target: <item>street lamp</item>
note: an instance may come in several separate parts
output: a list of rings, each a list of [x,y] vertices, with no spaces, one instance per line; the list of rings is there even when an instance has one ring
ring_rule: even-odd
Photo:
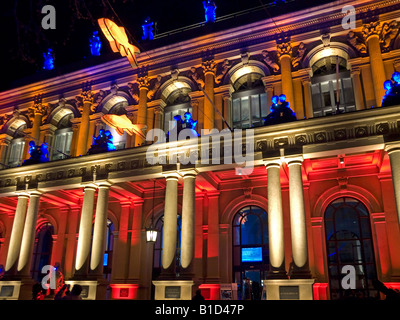
[[[154,203],[155,185],[155,181],[154,179],[153,197],[152,202],[153,200],[152,209],[151,225],[147,228],[146,229],[146,241],[149,243],[155,243],[157,239],[158,231],[154,226],[153,222],[154,216]]]

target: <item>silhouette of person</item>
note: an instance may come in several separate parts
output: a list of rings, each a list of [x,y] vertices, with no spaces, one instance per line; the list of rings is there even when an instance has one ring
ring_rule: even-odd
[[[206,299],[202,296],[201,291],[199,288],[197,291],[196,289],[196,292],[192,300],[195,301],[203,301]]]
[[[63,300],[82,300],[81,296],[80,295],[82,291],[82,286],[78,284],[75,284],[72,289],[69,295],[66,295],[66,296],[61,299]]]
[[[376,290],[383,293],[386,297],[385,301],[386,300],[400,300],[400,293],[398,290],[394,290],[386,287],[382,282],[377,279],[376,279],[374,280],[373,281],[373,285]]]

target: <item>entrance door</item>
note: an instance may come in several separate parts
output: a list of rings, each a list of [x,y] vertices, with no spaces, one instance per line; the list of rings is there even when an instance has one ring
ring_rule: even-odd
[[[269,268],[268,228],[268,217],[265,211],[259,207],[253,206],[248,206],[238,211],[234,218],[232,227],[233,253],[233,282],[237,283],[239,299],[249,299],[249,296],[244,289],[250,285],[261,289],[254,289],[255,295],[250,295],[251,299],[259,299],[259,291],[262,291],[262,282],[265,278]]]
[[[325,212],[325,226],[330,289],[331,299],[360,298],[379,298],[379,294],[375,289],[373,285],[373,280],[377,278],[373,247],[373,242],[369,217],[369,213],[364,204],[354,198],[344,197],[332,202],[327,208]],[[347,284],[341,283],[343,279],[348,273],[349,268],[355,271],[355,290]]]

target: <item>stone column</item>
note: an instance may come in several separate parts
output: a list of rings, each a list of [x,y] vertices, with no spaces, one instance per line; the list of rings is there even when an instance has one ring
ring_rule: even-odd
[[[165,129],[167,128],[164,128],[164,116],[163,118],[164,113],[164,109],[165,105],[166,105],[164,101],[160,100],[160,105],[155,108],[154,115],[155,118],[154,123],[156,129],[166,130]]]
[[[303,87],[304,97],[305,113],[306,119],[310,119],[313,118],[313,111],[312,96],[311,85],[311,81],[310,77],[305,77],[307,78],[302,78],[301,80]]]
[[[289,176],[290,219],[292,246],[292,252],[294,267],[290,278],[306,279],[311,278],[308,262],[307,234],[306,229],[305,212],[303,186],[301,168],[302,162],[302,158],[288,158]]]
[[[375,21],[367,24],[364,24],[362,29],[364,38],[367,44],[373,81],[376,101],[376,106],[379,107],[381,106],[383,97],[385,93],[385,88],[384,90],[383,84],[386,79],[386,75],[381,52],[380,41],[379,35],[381,31],[381,25],[379,21]]]
[[[0,134],[0,169],[5,168],[7,168],[6,163],[8,159],[7,158],[8,151],[10,143],[13,137],[6,134]]]
[[[214,95],[214,86],[216,70],[216,62],[212,59],[202,62],[202,66],[204,73],[205,80],[204,83],[204,90],[206,95],[208,95],[204,97],[204,129],[208,129],[210,130],[214,128],[215,112],[213,104],[215,102]]]
[[[282,201],[280,177],[280,163],[279,159],[274,161],[269,161],[265,163],[267,170],[268,207],[268,222],[269,244],[270,266],[268,277],[273,279],[288,278],[285,269],[285,258],[284,235],[284,229],[282,205]]]
[[[100,182],[98,188],[98,192],[96,210],[93,234],[92,246],[90,266],[90,272],[96,276],[103,276],[103,261],[105,249],[107,226],[108,203],[109,195],[109,189],[111,184],[107,182]]]
[[[393,186],[396,206],[397,212],[398,222],[400,226],[400,144],[396,144],[394,145],[388,145],[384,148],[388,153],[389,156],[391,169]]]
[[[137,117],[137,124],[140,124],[147,125],[147,100],[148,100],[147,96],[149,89],[150,84],[150,80],[148,76],[142,76],[137,79],[137,82],[139,86],[139,99]],[[135,146],[140,146],[145,143],[144,139],[137,135],[135,137]]]
[[[13,276],[17,272],[18,259],[20,251],[22,238],[27,210],[27,206],[29,195],[25,193],[20,193],[18,196],[18,200],[13,222],[11,234],[8,249],[5,270],[6,275]]]
[[[36,233],[36,226],[39,208],[40,193],[36,191],[30,193],[29,203],[28,206],[24,228],[21,244],[21,248],[18,263],[18,274],[23,277],[30,278],[30,273],[31,263]]]
[[[223,101],[224,109],[223,113],[225,121],[228,123],[231,128],[232,128],[232,111],[231,102],[231,98],[230,94],[226,94],[224,95],[223,96]],[[226,124],[224,122],[223,126],[223,130],[224,129],[228,128]]]
[[[45,114],[46,110],[46,106],[43,105],[40,100],[40,102],[36,102],[33,106],[29,108],[29,112],[31,113],[32,127],[30,131],[30,136],[26,138],[26,142],[24,148],[23,159],[28,159],[30,158],[29,149],[29,142],[33,140],[37,146],[41,144],[40,139],[40,127],[42,124],[43,115]]]
[[[94,200],[96,188],[94,184],[89,184],[84,187],[84,196],[81,213],[79,229],[79,234],[76,257],[75,268],[75,278],[86,278],[88,271],[89,262],[92,231],[93,210],[94,206]]]
[[[363,95],[360,77],[360,70],[358,69],[352,69],[351,71],[351,75],[354,91],[355,102],[356,106],[356,110],[363,110],[365,109],[365,105]]]
[[[87,90],[82,92],[81,97],[82,97],[83,105],[80,124],[78,137],[76,151],[76,156],[86,155],[88,149],[87,148],[88,142],[91,137],[89,137],[90,119],[91,108],[93,103],[93,95],[91,90]]]
[[[291,109],[298,114],[296,105],[295,107],[294,91],[291,66],[292,66],[291,60],[292,56],[292,48],[290,42],[283,42],[277,44],[277,51],[281,67],[282,93],[286,95],[287,100],[290,104]]]
[[[164,213],[163,240],[162,263],[162,270],[160,278],[175,278],[176,266],[176,255],[177,233],[177,211],[178,189],[178,180],[179,176],[176,172],[173,172],[165,174],[166,178],[165,204]]]
[[[219,200],[220,192],[207,192],[208,205],[207,222],[208,226],[207,239],[207,274],[206,283],[220,283],[220,223]]]
[[[196,171],[192,170],[183,173],[183,181],[184,179],[183,188],[182,213],[181,249],[181,265],[183,269],[181,272],[182,273],[192,277],[193,269],[194,245],[194,237],[195,231],[194,227],[195,223],[195,187]]]

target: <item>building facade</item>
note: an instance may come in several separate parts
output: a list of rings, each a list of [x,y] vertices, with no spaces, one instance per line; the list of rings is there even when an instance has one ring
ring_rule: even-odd
[[[160,299],[190,296],[199,287],[206,299],[220,299],[221,288],[231,287],[234,299],[263,298],[263,291],[268,299],[341,299],[352,293],[359,297],[380,298],[373,281],[377,279],[392,288],[400,288],[400,121],[400,105],[381,107],[385,95],[384,82],[400,71],[399,2],[360,0],[335,2],[233,28],[212,32],[145,51],[137,56],[139,68],[132,68],[125,57],[0,93],[1,132],[0,142],[0,263],[3,267],[0,298],[31,299],[33,282],[43,279],[42,267],[46,265],[58,266],[68,284],[81,283],[89,299]],[[197,123],[196,130],[224,131],[224,139],[214,145],[210,135],[155,144],[152,136],[146,141],[138,135],[119,134],[101,120],[104,114],[125,115],[135,124],[147,125],[147,134],[153,129],[169,130],[169,121],[189,111]],[[271,99],[284,93],[298,120],[267,125],[263,121],[270,113]],[[116,150],[93,154],[87,153],[102,129],[111,131]],[[32,140],[39,144],[47,143],[50,162],[23,164],[30,156],[28,143]],[[230,138],[239,144],[241,158],[251,155],[251,171],[231,156],[225,147]],[[355,289],[351,290],[342,282],[349,269],[355,272]],[[159,230],[156,243],[146,242],[146,231],[151,225]],[[192,155],[202,160],[189,163],[173,159]],[[345,5],[354,5],[354,26],[348,12],[342,10]],[[150,163],[148,150],[155,146],[156,163]]]

